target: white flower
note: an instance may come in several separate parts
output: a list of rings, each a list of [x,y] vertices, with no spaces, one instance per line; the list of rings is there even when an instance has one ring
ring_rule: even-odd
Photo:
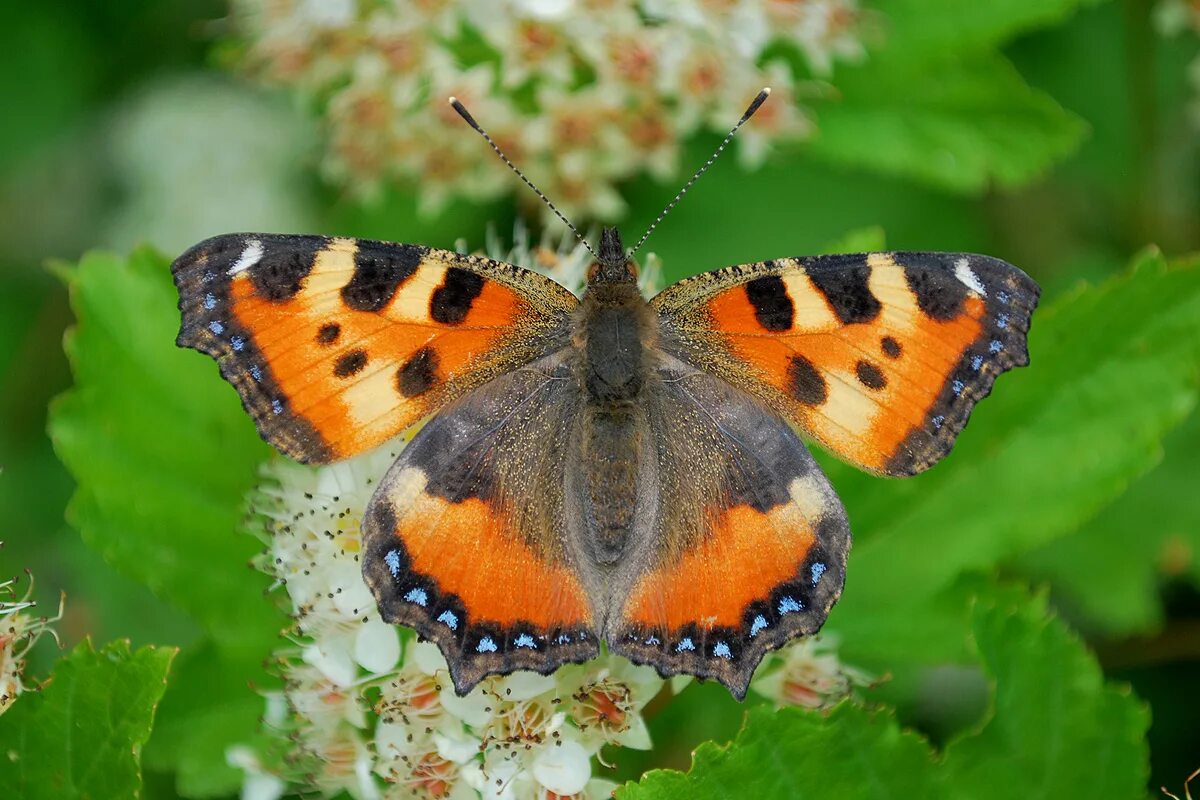
[[[264,79],[295,89],[326,115],[330,132],[325,174],[362,196],[376,196],[385,182],[400,180],[416,186],[422,211],[436,212],[454,197],[485,199],[513,190],[518,185],[445,104],[447,95],[457,95],[508,154],[567,212],[612,219],[625,210],[615,184],[643,171],[665,180],[676,172],[679,144],[704,129],[725,132],[768,79],[759,64],[775,43],[789,43],[801,52],[816,75],[828,76],[835,61],[863,58],[857,0],[475,0],[457,4],[428,0],[393,0],[389,3],[301,0],[231,0],[233,18],[247,43],[247,67]],[[759,138],[775,141],[809,136],[812,126],[792,95],[775,95],[770,105],[789,105]],[[781,64],[786,85],[796,83],[789,66]],[[761,161],[762,142],[750,146],[757,154],[744,163]]]
[[[579,797],[599,798],[609,796],[613,784],[592,777],[593,760],[605,744],[648,749],[651,742],[640,710],[666,684],[651,670],[610,654],[583,665],[569,665],[548,676],[525,671],[486,679],[464,698],[455,693],[446,662],[437,647],[382,621],[359,570],[361,516],[377,483],[406,443],[402,438],[378,450],[335,465],[311,469],[279,458],[264,468],[264,483],[251,502],[262,522],[261,536],[267,549],[257,563],[287,595],[296,618],[291,643],[276,654],[286,686],[281,694],[268,695],[264,729],[288,755],[276,767],[245,747],[230,750],[228,761],[246,771],[243,795],[252,800],[274,800],[283,792],[347,793],[358,800],[388,797],[450,798],[456,800]],[[590,257],[585,248],[568,239],[531,241],[526,229],[518,224],[511,249],[489,235],[489,256],[543,271],[574,291],[581,291]],[[651,294],[661,272],[656,258],[648,255],[641,279]]]
[[[33,617],[27,611],[37,606],[32,600],[33,582],[31,576],[26,589],[19,598],[16,592],[17,578],[0,582],[0,714],[4,713],[27,688],[22,678],[25,665],[25,656],[41,637],[47,633],[57,640],[57,635],[50,626],[62,618],[62,600],[56,617]]]
[[[787,646],[768,660],[752,680],[751,689],[781,705],[792,705],[815,709],[829,708],[851,693],[854,687],[869,685],[875,680],[865,672],[842,664],[836,654],[836,640],[831,635],[802,638]]]

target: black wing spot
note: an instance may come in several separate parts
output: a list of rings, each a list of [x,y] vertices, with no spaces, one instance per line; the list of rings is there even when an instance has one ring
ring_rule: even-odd
[[[755,316],[760,325],[767,330],[778,332],[791,330],[795,316],[794,304],[781,277],[777,276],[765,276],[748,282],[745,286],[746,295],[754,310]]]
[[[462,322],[469,312],[475,299],[481,294],[485,279],[476,273],[452,266],[446,272],[443,283],[434,291],[430,301],[430,315],[437,322],[445,324],[457,324]]]
[[[869,322],[875,319],[881,311],[881,304],[871,291],[868,284],[871,269],[857,257],[849,261],[840,259],[832,263],[807,267],[807,273],[812,282],[825,297],[830,307],[844,324]]]
[[[856,366],[856,374],[859,381],[865,386],[870,389],[878,391],[883,389],[887,384],[886,378],[878,366],[867,361],[859,360]]]
[[[318,330],[316,341],[320,346],[327,346],[336,342],[340,335],[341,331],[340,325],[336,323],[327,323]]]
[[[427,252],[427,248],[411,245],[388,245],[371,242],[360,242],[354,256],[355,270],[352,278],[341,290],[342,297],[346,304],[355,310],[371,312],[381,311],[389,304],[399,288],[412,277]]]
[[[247,270],[251,282],[257,294],[272,302],[283,302],[291,299],[301,290],[305,279],[311,271],[316,257],[322,248],[305,246],[301,249],[282,252],[266,252],[261,259]]]
[[[900,343],[894,338],[890,336],[886,336],[881,339],[881,350],[888,358],[897,359],[902,355],[903,349]]]
[[[437,380],[438,359],[436,351],[429,347],[424,347],[416,352],[397,372],[397,389],[404,397],[409,398],[420,396],[431,389]]]
[[[968,292],[967,287],[951,274],[943,270],[921,266],[905,266],[904,272],[909,288],[914,294],[921,311],[935,320],[944,321],[952,320],[961,314]]]
[[[790,360],[788,367],[788,389],[794,398],[805,405],[816,406],[823,404],[828,399],[828,387],[825,380],[815,366],[805,357],[798,355],[793,355]]]
[[[366,351],[360,349],[349,352],[339,357],[334,366],[334,373],[337,378],[346,378],[356,374],[362,370],[367,364],[368,358]]]

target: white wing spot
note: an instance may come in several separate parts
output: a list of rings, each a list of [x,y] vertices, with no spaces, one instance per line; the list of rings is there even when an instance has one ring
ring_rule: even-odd
[[[987,292],[984,286],[974,271],[970,268],[968,259],[964,258],[960,258],[955,263],[955,275],[957,279],[973,291],[983,297],[987,297]]]
[[[232,277],[252,267],[260,261],[264,254],[264,249],[262,243],[258,240],[250,240],[236,262],[228,270],[227,274]]]

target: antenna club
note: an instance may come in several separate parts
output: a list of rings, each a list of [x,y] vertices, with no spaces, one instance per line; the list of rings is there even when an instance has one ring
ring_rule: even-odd
[[[483,133],[482,129],[465,107],[455,96],[449,96],[449,102],[452,107],[472,128],[478,132]]]

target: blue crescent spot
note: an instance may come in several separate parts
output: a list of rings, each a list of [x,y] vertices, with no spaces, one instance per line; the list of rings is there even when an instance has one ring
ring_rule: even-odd
[[[821,562],[816,562],[810,568],[810,573],[812,586],[816,586],[826,570],[826,565]]]
[[[973,356],[971,363],[972,368],[976,371],[980,370],[984,360],[983,356],[978,354]]]
[[[953,392],[957,395],[963,391],[964,387],[964,383],[960,380],[955,379],[952,384],[952,388]]]
[[[496,652],[498,648],[492,638],[485,636],[479,642],[476,648],[476,652],[479,653]]]
[[[768,627],[768,623],[763,615],[757,615],[754,619],[751,626],[749,634],[751,638],[755,637],[760,631]]]
[[[932,418],[931,422],[935,428],[940,428],[944,421],[944,415],[939,415]]]
[[[802,611],[804,607],[803,603],[790,596],[785,596],[779,601],[778,612],[781,615]]]
[[[522,633],[514,639],[514,646],[521,648],[536,649],[536,644],[534,638],[530,635],[526,633]]]
[[[232,348],[236,351],[240,351],[244,349],[245,340],[240,336],[232,336],[231,339],[231,344]]]
[[[278,415],[282,413],[283,409],[281,401],[275,398],[272,402],[272,410],[274,414]]]
[[[405,596],[404,599],[408,602],[413,603],[422,607],[426,607],[428,600],[428,596],[424,589],[418,588],[411,589]]]
[[[677,644],[675,648],[675,652],[680,653],[686,651],[695,651],[695,645],[690,637],[686,637]]]
[[[216,335],[220,335],[224,330],[224,325],[220,321],[214,320],[209,323],[208,327],[211,332]]]
[[[1008,303],[1010,298],[1006,292],[999,292],[997,296],[998,300],[1003,303]]]
[[[722,641],[718,641],[713,648],[713,652],[714,656],[729,660],[732,658],[732,653],[728,645]]]
[[[449,610],[444,610],[437,618],[437,620],[443,623],[452,630],[456,630],[458,626],[458,619],[456,614]]]
[[[383,558],[393,578],[397,577],[401,563],[399,552],[393,549],[387,552]]]
[[[661,644],[661,640],[657,637],[652,634],[644,640],[644,644],[648,646],[655,646]]]
[[[571,643],[572,639],[568,634],[561,634],[556,638],[555,643],[559,645],[563,645]]]
[[[215,296],[211,293],[206,293],[204,300],[204,308],[207,310],[211,310],[216,307],[217,302]]]
[[[989,352],[994,353],[999,353],[1002,349],[1002,343],[997,340],[992,340],[989,345]]]
[[[1003,330],[1007,328],[1009,319],[1007,314],[1002,314],[997,317],[996,324],[999,329]]]
[[[250,369],[250,373],[252,377],[255,382],[260,382],[262,377],[262,373],[260,368],[256,365],[253,365]]]
[[[206,271],[203,276],[203,281],[206,283],[211,283],[216,278],[216,274],[211,271]]]

